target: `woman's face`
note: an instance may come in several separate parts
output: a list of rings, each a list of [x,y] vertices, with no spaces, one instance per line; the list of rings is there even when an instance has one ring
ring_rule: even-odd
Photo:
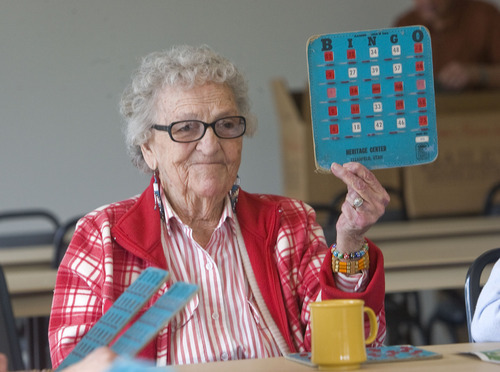
[[[150,168],[159,170],[161,182],[169,200],[174,201],[187,200],[195,200],[199,198],[209,198],[222,199],[227,193],[235,181],[240,164],[243,141],[242,137],[234,139],[221,139],[217,137],[211,128],[207,128],[204,137],[196,142],[186,143],[179,143],[172,140],[167,132],[154,130],[150,139],[142,148],[143,155]],[[156,124],[168,125],[176,121],[195,119],[210,123],[224,117],[240,115],[232,91],[226,85],[208,83],[194,88],[168,87],[162,91],[157,104]]]

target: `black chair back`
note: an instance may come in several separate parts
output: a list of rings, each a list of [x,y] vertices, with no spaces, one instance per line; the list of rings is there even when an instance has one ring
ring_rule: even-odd
[[[482,273],[486,266],[495,262],[500,259],[500,248],[496,248],[485,252],[478,257],[471,265],[467,273],[464,289],[465,293],[465,303],[467,323],[468,330],[469,342],[474,342],[474,341],[471,335],[471,323],[473,318],[479,295],[481,291],[482,287],[480,283]]]
[[[488,215],[500,215],[500,183],[498,183],[491,188],[486,197],[485,203],[484,205],[483,214]]]
[[[0,223],[6,227],[0,233],[0,247],[6,247],[23,246],[45,244],[52,244],[55,232],[59,226],[59,222],[56,216],[47,210],[41,209],[24,209],[18,210],[0,212]],[[19,232],[10,232],[10,230],[16,230]],[[12,228],[17,226],[17,230]]]
[[[53,260],[52,264],[53,268],[58,268],[69,244],[73,233],[77,223],[83,216],[78,216],[70,219],[59,226],[55,233],[54,238],[54,243],[55,251]]]
[[[13,314],[9,292],[2,267],[0,265],[0,345],[0,352],[6,355],[8,359],[8,370],[10,371],[25,370],[25,366],[23,361],[20,342],[16,327],[15,319]]]

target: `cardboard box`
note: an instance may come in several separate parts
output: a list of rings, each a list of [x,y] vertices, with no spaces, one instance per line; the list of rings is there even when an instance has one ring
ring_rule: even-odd
[[[481,92],[460,94],[436,95],[437,128],[438,134],[438,157],[434,163],[403,169],[404,189],[407,211],[410,218],[439,217],[461,215],[473,215],[482,213],[487,194],[494,185],[500,182],[500,91]]]
[[[281,137],[282,163],[284,186],[284,195],[302,200],[311,204],[330,204],[336,196],[346,191],[346,185],[331,174],[320,173],[316,171],[314,155],[309,94],[307,89],[291,92],[284,79],[276,79],[271,82],[272,90],[279,119]],[[398,192],[402,190],[402,169],[382,169],[373,171],[383,185]],[[402,201],[393,196],[388,209],[401,209]]]

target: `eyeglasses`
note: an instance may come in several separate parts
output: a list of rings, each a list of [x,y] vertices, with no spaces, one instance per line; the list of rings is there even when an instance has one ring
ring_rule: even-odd
[[[160,125],[156,124],[152,125],[152,128],[158,130],[168,132],[172,141],[176,142],[185,143],[194,142],[202,139],[205,134],[208,127],[212,128],[216,136],[222,139],[232,139],[240,137],[246,132],[246,121],[244,117],[240,116],[229,116],[217,120],[211,123],[206,123],[199,120],[186,120],[174,122],[169,125]]]

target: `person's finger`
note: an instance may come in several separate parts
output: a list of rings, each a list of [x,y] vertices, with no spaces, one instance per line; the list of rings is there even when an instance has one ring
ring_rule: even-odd
[[[378,191],[383,187],[373,173],[364,166],[361,163],[350,162],[343,165],[343,167],[351,172],[368,184],[373,190]]]
[[[356,198],[356,197],[360,197],[372,204],[377,204],[379,203],[384,207],[388,205],[390,198],[384,187],[380,183],[377,179],[374,174],[361,164],[351,162],[353,163],[347,163],[341,166],[336,163],[332,164],[332,172],[344,182],[348,188],[348,194],[351,206]],[[351,192],[352,189],[355,193]]]
[[[7,372],[8,365],[8,361],[6,355],[1,353],[0,354],[0,372]]]
[[[364,180],[355,173],[346,167],[336,163],[332,163],[331,169],[335,176],[336,176],[346,184],[348,188],[353,188],[356,192],[361,193],[368,186]]]

